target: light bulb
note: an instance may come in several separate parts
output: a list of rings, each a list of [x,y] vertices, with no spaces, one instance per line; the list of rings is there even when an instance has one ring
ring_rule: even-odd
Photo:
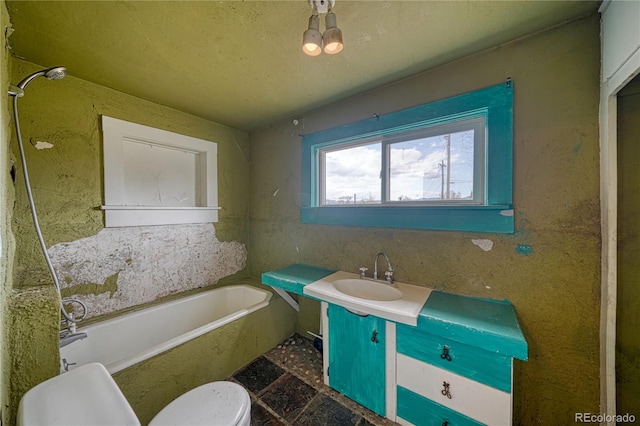
[[[310,56],[315,56],[319,55],[322,51],[322,35],[319,31],[319,18],[317,14],[313,14],[309,19],[309,24],[308,29],[304,32],[303,37],[303,52]]]
[[[343,42],[341,29],[337,28],[337,20],[335,15],[333,12],[329,12],[326,16],[326,29],[323,35],[323,39],[324,49],[325,53],[330,54],[334,54],[338,53],[343,50]]]

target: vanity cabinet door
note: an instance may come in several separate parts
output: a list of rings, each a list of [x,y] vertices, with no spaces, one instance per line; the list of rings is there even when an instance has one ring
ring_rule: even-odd
[[[328,308],[329,336],[329,383],[331,387],[380,415],[385,417],[385,320],[372,316],[361,316],[350,312],[339,306],[330,304]]]

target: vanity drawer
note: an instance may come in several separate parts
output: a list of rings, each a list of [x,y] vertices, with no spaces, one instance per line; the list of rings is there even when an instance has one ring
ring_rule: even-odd
[[[396,379],[397,385],[451,410],[482,423],[492,425],[506,425],[511,424],[512,412],[512,401],[511,394],[486,385],[413,358],[397,353],[396,358]],[[402,406],[400,399],[398,399],[398,407]]]
[[[421,331],[414,327],[397,324],[397,352],[453,372],[484,384],[506,392],[511,392],[512,380],[512,358],[483,350],[479,348]]]
[[[417,426],[477,426],[482,424],[474,420],[423,397],[405,388],[397,386],[397,409],[398,423],[403,424],[411,424]]]

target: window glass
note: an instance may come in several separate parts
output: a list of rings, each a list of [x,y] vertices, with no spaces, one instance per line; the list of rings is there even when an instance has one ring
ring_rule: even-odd
[[[481,204],[484,198],[484,174],[477,171],[484,169],[484,119],[477,118],[457,121],[417,131],[402,132],[398,134],[372,141],[339,144],[319,150],[319,174],[318,178],[320,205],[347,207],[361,205],[379,205],[387,203],[404,204]]]
[[[323,205],[379,204],[381,200],[381,185],[380,172],[382,157],[380,141],[364,145],[354,146],[321,152],[324,161],[323,188]]]
[[[473,130],[470,135],[461,132],[397,143],[390,146],[390,176],[389,180],[390,190],[389,201],[410,202],[422,201],[465,200],[473,199]]]
[[[388,170],[388,188],[386,201],[390,202],[414,204],[481,204],[484,199],[484,174],[480,172],[485,168],[484,145],[484,119],[479,119],[461,121],[423,131],[400,142],[392,142],[388,144],[389,165]]]

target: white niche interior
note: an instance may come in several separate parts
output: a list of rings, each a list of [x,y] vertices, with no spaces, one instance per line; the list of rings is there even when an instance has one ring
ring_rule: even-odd
[[[102,115],[102,126],[104,145],[104,161],[105,205],[101,207],[105,212],[106,227],[116,227],[218,222],[217,168],[217,144],[212,142],[125,121]]]

